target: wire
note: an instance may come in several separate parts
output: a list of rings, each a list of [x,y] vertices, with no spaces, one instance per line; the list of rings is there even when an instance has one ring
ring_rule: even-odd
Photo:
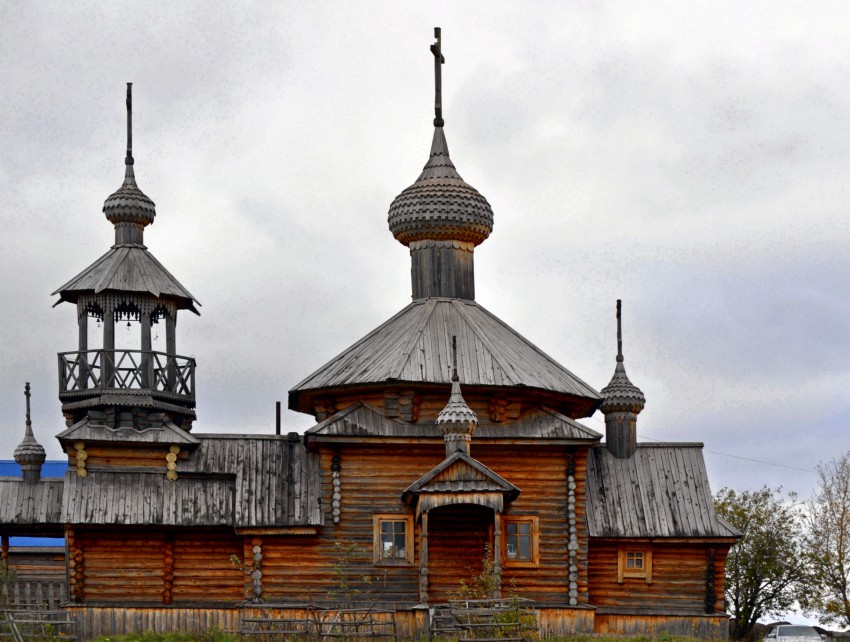
[[[725,457],[766,465],[816,474],[815,470],[796,467],[782,464],[733,455],[716,451],[705,449],[703,449],[705,452]],[[640,438],[658,442],[664,442],[668,440],[659,439],[651,437],[642,433]],[[592,418],[600,423],[605,423],[598,416],[594,415]]]

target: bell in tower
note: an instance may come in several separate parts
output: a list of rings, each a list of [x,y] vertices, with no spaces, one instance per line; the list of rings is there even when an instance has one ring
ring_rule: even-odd
[[[172,429],[190,430],[195,416],[195,359],[178,355],[176,337],[177,311],[189,310],[197,314],[196,300],[148,250],[144,243],[144,229],[153,223],[156,215],[154,203],[139,188],[135,180],[132,146],[132,83],[127,84],[127,144],[124,181],[118,190],[106,199],[102,211],[115,230],[115,243],[107,253],[54,292],[60,296],[58,303],[67,301],[77,306],[78,350],[58,354],[59,396],[68,427],[81,423],[108,428],[144,430],[166,424]],[[126,323],[131,345],[118,348],[115,336]],[[152,331],[158,337],[164,325],[165,350],[155,350],[152,344]],[[90,333],[94,341],[100,345],[89,345]],[[135,335],[131,331],[135,323],[139,327]]]

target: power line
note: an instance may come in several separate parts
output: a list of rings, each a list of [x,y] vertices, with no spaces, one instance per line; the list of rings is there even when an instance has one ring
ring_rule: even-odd
[[[816,474],[815,470],[802,468],[750,458],[730,454],[712,450],[704,449],[704,452],[706,452],[720,456],[766,465]],[[659,439],[651,437],[645,434],[641,434],[641,438],[659,442],[664,442],[668,440]],[[604,423],[599,417],[594,415],[592,418],[600,423]]]

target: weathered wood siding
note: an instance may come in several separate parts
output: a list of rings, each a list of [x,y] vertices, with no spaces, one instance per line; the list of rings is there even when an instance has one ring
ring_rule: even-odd
[[[82,640],[128,633],[142,633],[146,631],[152,631],[160,633],[170,633],[178,631],[191,632],[204,632],[214,628],[224,631],[239,631],[240,610],[236,608],[168,607],[135,607],[127,605],[105,606],[96,607],[75,605],[67,605],[66,610],[76,619],[78,636]]]
[[[657,612],[701,614],[705,611],[707,560],[707,545],[703,543],[667,543],[655,542],[651,545],[652,555],[652,581],[649,585],[643,578],[625,578],[622,583],[618,583],[618,541],[594,541],[590,544],[589,565],[589,584],[591,605],[606,607],[645,608]],[[715,607],[722,605],[723,578],[722,574],[724,563],[717,564],[717,559],[725,560],[725,553],[716,557],[714,573]]]
[[[672,635],[692,637],[713,640],[723,640],[728,638],[729,634],[728,624],[729,618],[724,615],[697,615],[687,616],[640,614],[611,614],[597,613],[595,619],[595,633],[601,635],[638,635],[649,636]]]

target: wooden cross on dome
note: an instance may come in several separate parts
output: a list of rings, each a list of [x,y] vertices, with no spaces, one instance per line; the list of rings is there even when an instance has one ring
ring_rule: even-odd
[[[434,127],[441,127],[445,124],[442,116],[441,93],[441,66],[445,63],[445,59],[441,52],[441,27],[434,27],[435,42],[430,46],[430,50],[434,56],[435,68],[435,112]]]

